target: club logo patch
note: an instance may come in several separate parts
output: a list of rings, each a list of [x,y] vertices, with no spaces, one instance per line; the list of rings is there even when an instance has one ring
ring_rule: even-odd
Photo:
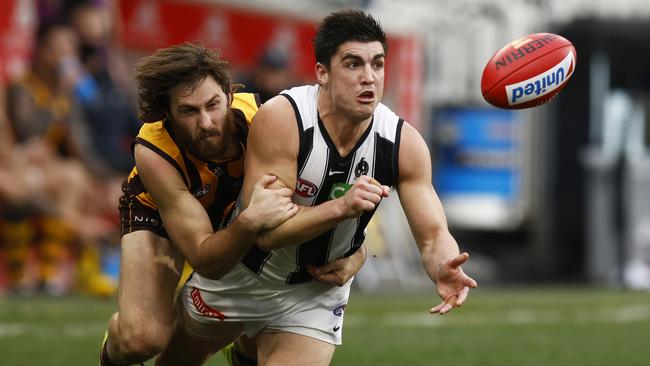
[[[369,165],[365,160],[365,158],[362,158],[357,164],[355,167],[355,177],[358,178],[363,175],[369,174],[368,173],[369,169]]]

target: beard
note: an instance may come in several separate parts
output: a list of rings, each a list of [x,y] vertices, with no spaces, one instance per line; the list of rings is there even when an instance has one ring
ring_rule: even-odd
[[[223,160],[236,157],[240,150],[240,143],[237,137],[237,130],[233,114],[229,112],[226,116],[226,120],[221,131],[217,130],[199,130],[197,136],[193,137],[190,131],[181,127],[171,116],[167,116],[175,136],[175,139],[181,149],[187,151],[200,160],[207,162],[213,160]]]

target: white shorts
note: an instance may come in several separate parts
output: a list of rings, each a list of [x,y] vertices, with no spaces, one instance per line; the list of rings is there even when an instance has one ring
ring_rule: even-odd
[[[341,287],[322,284],[314,281],[295,285],[272,285],[265,283],[242,265],[238,265],[220,280],[209,280],[195,273],[184,286],[181,295],[185,314],[181,318],[186,329],[198,336],[209,337],[210,325],[222,322],[242,322],[247,336],[253,336],[263,330],[284,331],[304,335],[335,345],[342,344],[342,330],[344,309],[348,301],[352,279]],[[193,324],[192,320],[202,324],[198,327]]]

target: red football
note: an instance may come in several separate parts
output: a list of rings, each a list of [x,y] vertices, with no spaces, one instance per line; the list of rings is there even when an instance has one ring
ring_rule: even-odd
[[[508,109],[518,109],[531,107],[548,102],[564,87],[575,69],[576,59],[576,52],[572,43],[559,35],[548,33],[536,33],[513,41],[494,54],[488,62],[482,73],[481,86],[482,94],[486,101],[495,106]]]

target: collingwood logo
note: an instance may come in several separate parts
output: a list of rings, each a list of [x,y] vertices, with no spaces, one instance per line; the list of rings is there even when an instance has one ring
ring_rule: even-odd
[[[362,158],[357,164],[355,168],[355,178],[359,178],[360,176],[365,175],[368,173],[369,169],[369,165],[365,160],[365,158]]]

